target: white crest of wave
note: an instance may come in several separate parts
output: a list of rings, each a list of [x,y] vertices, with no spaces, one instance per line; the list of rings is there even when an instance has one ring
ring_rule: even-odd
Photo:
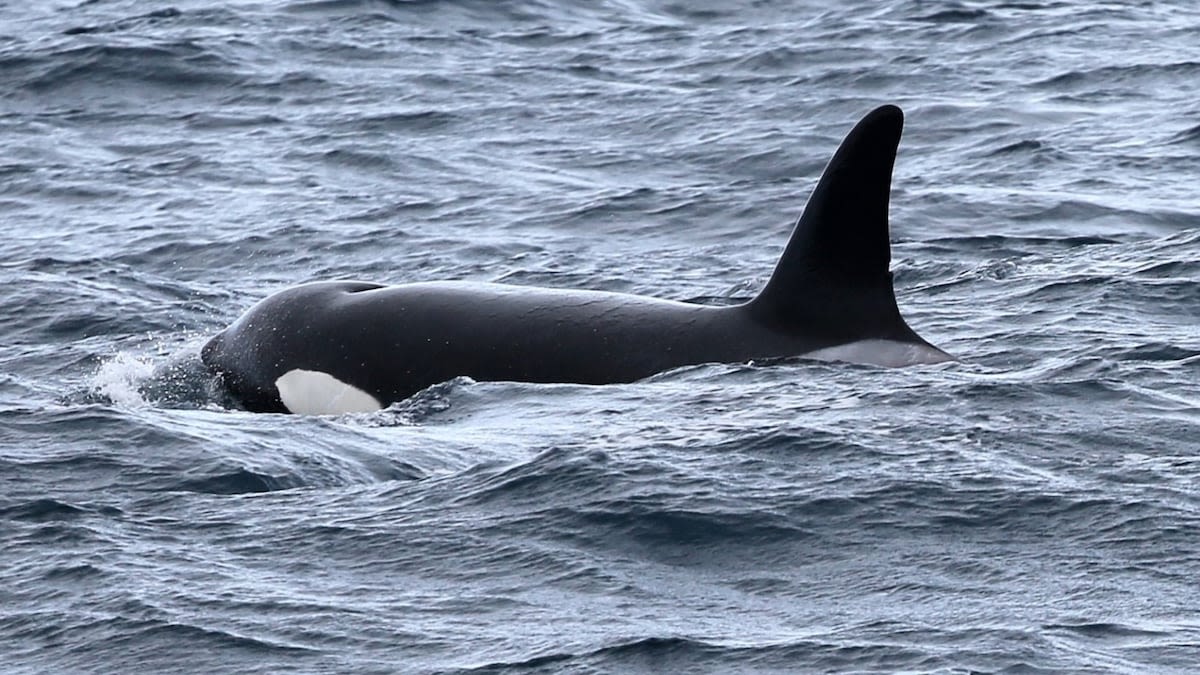
[[[155,365],[149,358],[136,356],[128,353],[120,353],[101,364],[92,379],[91,390],[118,406],[132,408],[148,407],[150,403],[141,392],[141,385],[154,375]]]

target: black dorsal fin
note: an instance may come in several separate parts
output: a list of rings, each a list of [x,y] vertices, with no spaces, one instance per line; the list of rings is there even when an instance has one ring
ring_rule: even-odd
[[[897,106],[885,105],[870,112],[850,131],[823,172],[768,283],[749,307],[759,320],[782,328],[801,327],[808,333],[818,333],[834,342],[873,338],[923,342],[903,321],[896,304],[891,277],[888,211],[892,170],[903,126],[903,113]]]

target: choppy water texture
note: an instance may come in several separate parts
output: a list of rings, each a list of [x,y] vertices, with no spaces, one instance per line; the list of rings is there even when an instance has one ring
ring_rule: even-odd
[[[1200,11],[1190,2],[731,2],[476,0],[159,1],[0,2],[0,480],[0,650],[4,672],[210,672],[599,673],[872,671],[1191,672],[1200,661],[1200,49]],[[825,160],[861,113],[890,101],[909,114],[893,187],[893,262],[901,304],[913,327],[964,362],[900,370],[803,362],[695,366],[628,385],[597,387],[452,381],[378,414],[322,419],[229,411],[195,372],[157,375],[270,291],[317,277],[397,282],[450,278],[628,291],[676,299],[748,297],[762,284]]]

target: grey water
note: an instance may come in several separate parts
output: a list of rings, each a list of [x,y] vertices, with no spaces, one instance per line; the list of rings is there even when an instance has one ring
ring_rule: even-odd
[[[1200,663],[1200,9],[1190,2],[933,1],[351,0],[0,1],[0,670],[5,673],[226,672],[485,673],[1194,672]],[[447,381],[380,413],[327,417],[256,415],[233,409],[191,364],[199,345],[267,293],[308,280],[356,278],[391,283],[452,278],[719,301],[750,297],[764,282],[826,160],[859,116],[885,102],[907,112],[892,193],[893,266],[900,305],[913,328],[961,361],[899,370],[809,361],[695,365],[627,385],[593,386]]]

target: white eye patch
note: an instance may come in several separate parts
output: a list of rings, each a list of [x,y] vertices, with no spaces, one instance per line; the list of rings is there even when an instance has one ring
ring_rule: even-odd
[[[378,400],[371,395],[324,372],[299,369],[293,369],[278,378],[275,382],[281,400],[290,412],[295,414],[326,415],[378,411],[383,407]]]

